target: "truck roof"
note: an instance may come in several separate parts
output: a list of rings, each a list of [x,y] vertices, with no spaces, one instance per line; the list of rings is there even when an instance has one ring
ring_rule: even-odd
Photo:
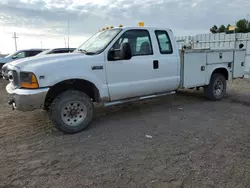
[[[46,50],[48,49],[35,48],[30,48],[32,49],[28,49],[18,50],[21,51],[29,51],[40,50],[44,51],[42,50]]]
[[[171,31],[171,29],[164,27],[158,27],[150,26],[146,27],[142,26],[144,27],[136,26],[124,26],[120,27],[115,27],[111,29],[140,29],[144,30],[142,29],[153,30],[164,30]],[[104,29],[107,30],[109,29]]]

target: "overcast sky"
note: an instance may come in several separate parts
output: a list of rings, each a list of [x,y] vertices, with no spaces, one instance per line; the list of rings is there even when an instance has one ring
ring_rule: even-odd
[[[137,25],[138,21],[144,21],[146,26],[158,26],[171,28],[176,36],[188,35],[192,35],[209,32],[209,28],[214,24],[233,24],[235,20],[242,18],[246,18],[250,11],[250,0],[0,0],[0,52],[12,52],[15,50],[14,41],[12,37],[14,30],[19,38],[17,39],[18,49],[42,47],[46,48],[61,47],[65,47],[65,41],[64,37],[67,37],[68,30],[67,25],[68,19],[70,24],[70,47],[78,47],[88,37],[101,28],[112,25],[116,26],[120,24],[133,26]]]

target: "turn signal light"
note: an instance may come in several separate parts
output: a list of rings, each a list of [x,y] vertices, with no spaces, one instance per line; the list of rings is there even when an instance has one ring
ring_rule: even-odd
[[[24,88],[31,89],[35,89],[39,88],[38,82],[36,76],[32,73],[27,73],[30,75],[25,78],[27,79],[21,80],[21,87]]]

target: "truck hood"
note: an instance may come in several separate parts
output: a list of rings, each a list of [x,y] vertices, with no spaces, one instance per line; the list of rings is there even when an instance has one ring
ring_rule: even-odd
[[[60,64],[67,61],[74,61],[80,59],[84,59],[88,58],[93,57],[93,56],[82,54],[84,53],[67,53],[63,54],[53,54],[41,56],[35,56],[14,61],[7,64],[9,65],[17,67],[21,69],[35,69],[45,65],[51,65]]]

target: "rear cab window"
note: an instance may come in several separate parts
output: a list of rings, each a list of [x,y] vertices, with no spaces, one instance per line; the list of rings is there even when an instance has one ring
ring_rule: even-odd
[[[173,49],[172,46],[171,41],[167,32],[168,31],[162,30],[156,30],[155,33],[157,40],[159,48],[160,53],[163,54],[171,54],[173,53]]]

